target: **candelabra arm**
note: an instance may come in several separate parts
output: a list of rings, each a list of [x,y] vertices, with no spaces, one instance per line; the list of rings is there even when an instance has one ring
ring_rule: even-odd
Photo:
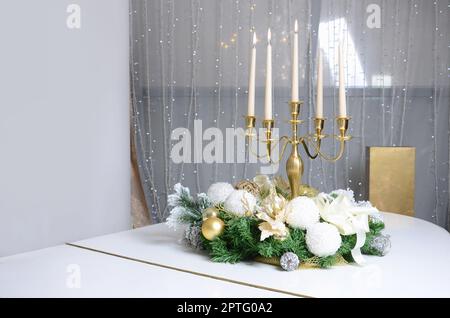
[[[336,118],[339,131],[339,135],[322,135],[321,130],[322,132],[323,123],[321,126],[321,122],[323,122],[323,119],[316,119],[316,134],[308,135],[304,140],[310,141],[312,139],[316,141],[314,144],[315,151],[317,152],[317,155],[326,160],[331,162],[335,162],[342,158],[345,150],[345,145],[346,141],[349,141],[352,137],[346,134],[348,127],[349,117],[340,117]],[[334,157],[324,154],[321,150],[321,138],[332,137],[339,141],[339,148],[338,153]],[[306,153],[311,157],[306,142],[303,142]]]
[[[319,156],[324,159],[331,162],[335,162],[342,158],[345,148],[345,140],[339,140],[339,150],[336,156],[335,157],[331,157],[323,153],[319,150],[318,151]]]
[[[259,160],[267,158],[270,160],[270,158],[268,154],[260,155],[257,152],[259,151],[256,151],[251,147],[254,134],[250,134],[246,136],[248,139],[248,148],[251,154],[253,155]],[[258,142],[258,138],[256,137],[257,142]]]
[[[277,164],[281,162],[282,158],[283,158],[288,144],[291,142],[289,137],[285,136],[282,136],[279,140],[278,144],[279,142],[280,144],[283,140],[285,141],[283,145],[282,146],[280,154],[278,160],[274,161],[273,161],[271,156],[270,161],[270,162],[274,164]]]
[[[249,131],[246,135],[246,138],[248,138],[248,148],[251,154],[257,158],[258,160],[265,159],[269,160],[270,163],[274,163],[274,164],[278,163],[282,160],[280,159],[274,162],[272,159],[273,155],[272,154],[274,150],[283,140],[285,141],[282,147],[280,158],[282,158],[285,152],[288,143],[290,142],[289,137],[285,136],[283,136],[277,140],[275,139],[270,139],[270,144],[268,144],[268,153],[261,155],[258,154],[258,151],[256,151],[251,147],[253,139],[255,135],[257,142],[261,142],[257,135],[252,132],[254,131],[250,130]],[[262,140],[262,142],[267,143],[267,140]]]
[[[318,139],[314,148],[315,148],[315,154],[311,154],[311,153],[308,146],[307,142],[302,138],[301,142],[305,151],[309,158],[314,159],[315,159],[319,156],[321,144],[321,139]]]
[[[319,140],[315,143],[313,143],[313,147],[314,149],[315,155],[311,155],[307,142],[305,140],[301,140],[304,147],[305,151],[310,158],[314,159],[318,157],[318,156],[326,161],[335,162],[342,158],[343,155],[345,150],[345,145],[346,139],[341,138],[338,136],[334,136],[339,142],[339,149],[337,154],[333,157],[326,154],[321,151],[321,140]]]

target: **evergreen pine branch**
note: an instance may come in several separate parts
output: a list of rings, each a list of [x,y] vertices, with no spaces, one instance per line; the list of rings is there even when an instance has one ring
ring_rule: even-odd
[[[375,235],[377,235],[381,234],[382,230],[384,230],[385,226],[384,222],[377,220],[378,221],[369,220],[369,228],[371,233]]]
[[[236,247],[240,247],[250,249],[255,249],[257,241],[255,239],[258,233],[253,230],[257,228],[256,221],[255,219],[248,217],[239,217],[241,218],[236,218],[229,220],[227,225],[228,229],[228,236],[230,237],[232,244]]]
[[[236,263],[243,259],[242,252],[238,250],[234,249],[230,250],[227,246],[227,242],[221,238],[217,238],[208,242],[210,252],[211,260],[215,262]]]
[[[260,241],[257,247],[258,253],[258,254],[264,257],[270,258],[273,257],[279,257],[283,254],[283,249],[281,245],[272,237],[270,237],[261,242]]]
[[[197,195],[196,205],[196,209],[200,211],[201,212],[205,209],[212,206],[212,203],[208,197],[205,193],[201,193]]]
[[[319,267],[324,268],[328,268],[336,264],[339,254],[337,253],[334,255],[325,257],[321,257],[318,259],[318,263]]]
[[[313,256],[308,250],[306,246],[305,236],[306,232],[300,229],[290,229],[290,234],[286,240],[280,242],[283,250],[283,254],[286,252],[293,252],[302,260],[309,258]]]
[[[176,227],[177,224],[199,224],[202,220],[202,213],[205,208],[211,206],[211,203],[208,197],[203,193],[199,194],[195,200],[191,195],[188,188],[183,186],[179,183],[174,186],[174,193],[168,196],[168,206],[172,206],[171,214],[168,218],[168,223],[172,226]]]
[[[384,222],[378,221],[374,221],[370,220],[369,223],[370,232],[368,233],[367,234],[365,243],[361,250],[362,253],[368,255],[382,256],[382,252],[377,249],[371,246],[371,243],[374,238],[380,235],[385,226]]]
[[[371,232],[367,234],[366,241],[364,245],[361,249],[361,252],[364,254],[369,255],[382,256],[382,252],[377,249],[371,246],[371,243],[374,238],[380,234],[375,234]]]
[[[342,242],[340,248],[338,249],[338,253],[341,255],[346,256],[344,255],[350,254],[351,251],[354,247],[356,243],[356,234],[352,234],[354,235],[341,235]]]
[[[281,257],[284,253],[288,252],[292,252],[296,254],[301,260],[307,259],[313,256],[307,249],[305,239],[305,231],[298,229],[291,229],[288,237],[284,240],[279,240],[273,237],[268,238],[258,244],[258,252],[260,256],[267,257]]]

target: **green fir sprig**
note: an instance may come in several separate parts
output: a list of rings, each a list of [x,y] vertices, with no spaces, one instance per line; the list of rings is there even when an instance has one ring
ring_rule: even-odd
[[[185,187],[178,183],[174,187],[174,193],[168,196],[168,206],[172,208],[170,215],[167,219],[166,223],[171,227],[177,227],[182,224],[197,224],[201,223],[203,210],[212,205],[208,197],[203,193],[198,194],[195,199],[190,193],[189,188]]]
[[[317,265],[322,268],[327,268],[332,266],[339,262],[342,256],[345,260],[352,262],[351,251],[354,247],[356,243],[356,235],[341,236],[342,240],[341,246],[335,255],[324,257],[315,257],[307,248],[305,238],[306,234],[305,230],[290,228],[288,237],[284,240],[280,240],[270,237],[262,241],[259,240],[260,236],[260,232],[258,228],[259,220],[254,217],[236,217],[222,210],[218,216],[225,222],[225,228],[223,234],[219,237],[211,241],[205,239],[204,243],[208,250],[213,261],[218,262],[222,262],[235,263],[246,260],[251,260],[258,256],[269,258],[278,258],[287,252],[292,252],[296,254],[300,260],[307,260],[314,257]],[[370,247],[369,243],[375,236],[379,235],[384,226],[382,222],[373,222],[369,222],[370,231],[367,235],[366,243],[362,249],[362,253],[370,255],[379,255],[378,251]]]

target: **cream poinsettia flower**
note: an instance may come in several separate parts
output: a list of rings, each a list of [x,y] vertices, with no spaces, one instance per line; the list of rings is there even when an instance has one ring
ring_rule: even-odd
[[[267,175],[256,175],[253,180],[258,186],[263,197],[266,194],[270,194],[273,189],[274,191],[275,187],[273,183]]]
[[[271,236],[281,240],[286,238],[288,234],[288,229],[285,224],[286,218],[286,213],[285,209],[287,201],[284,197],[277,195],[275,191],[271,190],[269,195],[262,201],[260,207],[260,211],[255,215],[260,219],[265,221],[259,224],[259,228],[261,232],[261,236],[260,240],[262,241]]]
[[[281,217],[277,217],[273,219],[266,214],[262,213],[257,215],[261,219],[267,221],[261,223],[258,228],[259,228],[261,232],[261,236],[260,240],[263,241],[268,237],[273,236],[278,239],[282,240],[286,238],[289,232],[284,222]]]

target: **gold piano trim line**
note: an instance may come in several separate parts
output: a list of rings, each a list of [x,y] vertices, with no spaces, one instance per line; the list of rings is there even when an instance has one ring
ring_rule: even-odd
[[[121,255],[92,248],[79,245],[72,243],[66,243],[66,245],[86,250],[103,254],[117,257],[128,260],[164,268],[177,271],[191,274],[212,279],[218,280],[250,287],[256,288],[288,295],[293,296],[307,298],[313,298],[312,296],[291,292],[254,284],[248,283],[226,278],[225,277],[215,276],[194,271],[183,269],[176,267],[139,259]]]

